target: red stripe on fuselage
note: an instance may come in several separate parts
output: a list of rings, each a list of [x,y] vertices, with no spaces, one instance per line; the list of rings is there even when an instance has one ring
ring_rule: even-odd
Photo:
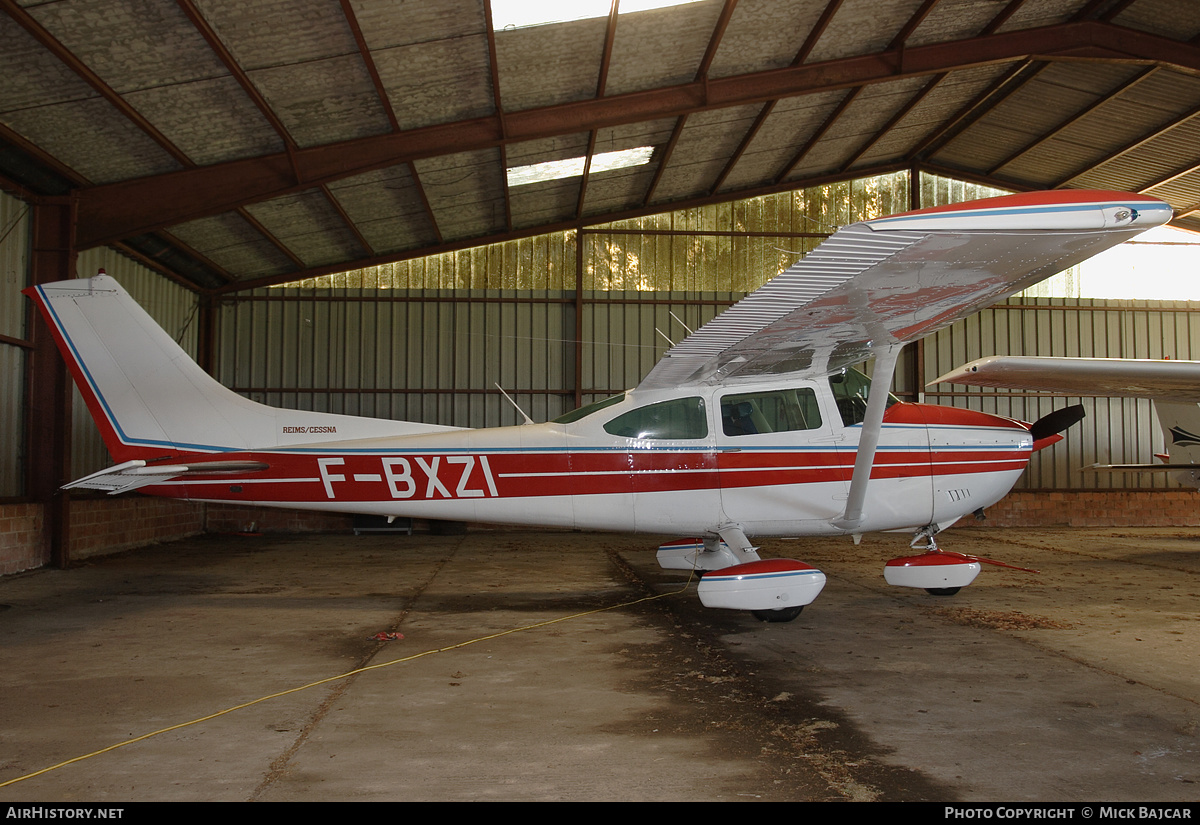
[[[143,489],[158,495],[236,501],[317,502],[417,501],[611,494],[745,488],[849,481],[853,472],[854,450],[731,452],[682,452],[651,450],[640,452],[498,452],[427,454],[320,455],[289,453],[230,453],[223,459],[262,461],[271,469],[232,478],[228,475],[197,476]],[[1023,469],[1029,457],[1029,450],[913,450],[880,451],[871,477],[880,479],[1003,472]]]

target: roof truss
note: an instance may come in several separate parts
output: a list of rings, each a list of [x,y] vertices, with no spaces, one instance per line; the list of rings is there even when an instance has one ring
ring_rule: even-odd
[[[0,119],[0,139],[61,179],[78,203],[77,246],[119,244],[150,259],[161,242],[214,274],[200,289],[224,292],[593,223],[907,168],[933,170],[1012,189],[1083,185],[1112,174],[1125,158],[1163,147],[1170,132],[1192,130],[1200,118],[1200,22],[1180,21],[1185,38],[1126,24],[1164,0],[1079,0],[1074,12],[1048,25],[1017,25],[1037,12],[1035,4],[1014,0],[977,26],[975,35],[940,40],[925,31],[946,10],[938,0],[879,0],[880,13],[891,12],[895,28],[873,51],[857,52],[846,44],[847,16],[864,11],[858,0],[829,0],[813,14],[789,66],[714,76],[712,68],[740,11],[737,0],[708,0],[710,24],[691,79],[609,94],[615,44],[623,30],[616,2],[600,29],[595,87],[575,99],[531,107],[506,108],[489,2],[483,4],[488,59],[490,114],[403,129],[377,58],[388,55],[371,26],[369,4],[339,0],[340,19],[387,125],[387,132],[328,142],[300,141],[222,29],[211,22],[205,0],[176,0],[183,17],[268,126],[277,149],[204,164],[194,160],[81,53],[58,38],[35,9],[0,0],[9,18],[161,151],[171,170],[95,183]],[[1050,67],[1129,67],[1128,74],[1105,86],[1100,80],[1089,102],[1056,112],[1054,122],[978,165],[963,161],[978,136],[1010,106],[1031,108],[1039,84],[1061,84]],[[568,209],[536,221],[517,213],[504,173],[513,147],[578,140],[586,163]],[[1196,105],[1146,123],[1130,138],[1034,175],[1028,171],[1092,122],[1164,76],[1196,88]],[[654,155],[633,200],[592,208],[589,165],[600,135],[647,128],[662,123]],[[409,199],[414,241],[382,251],[344,198],[346,181],[386,173]],[[498,166],[502,173],[489,177],[500,215],[472,230],[446,225],[445,204],[435,204],[425,180],[457,163]],[[218,220],[256,238],[274,273],[258,276],[217,261],[194,226]],[[1191,220],[1200,197],[1200,152],[1191,152],[1124,187],[1167,193]],[[280,232],[284,213],[294,222],[314,213],[341,252],[320,263],[294,232]],[[714,117],[726,131],[707,172],[693,163],[693,182],[684,188],[669,174],[695,154],[697,135],[712,135]],[[772,161],[763,150],[786,124],[804,119],[790,151]],[[38,186],[9,184],[22,197],[37,197]]]

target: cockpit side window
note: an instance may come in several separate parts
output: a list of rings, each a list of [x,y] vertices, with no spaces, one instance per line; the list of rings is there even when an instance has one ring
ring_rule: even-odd
[[[810,387],[777,391],[740,394],[723,396],[721,400],[722,428],[725,436],[733,436],[818,429],[822,426],[822,421],[815,392]]]
[[[829,380],[836,405],[844,425],[848,427],[862,423],[865,418],[867,402],[871,386],[871,379],[851,367],[830,376]],[[887,408],[900,401],[895,396],[889,393],[887,403]]]
[[[694,439],[705,438],[708,434],[707,418],[703,399],[699,397],[688,397],[648,405],[623,414],[605,424],[604,430],[613,435],[639,439]]]

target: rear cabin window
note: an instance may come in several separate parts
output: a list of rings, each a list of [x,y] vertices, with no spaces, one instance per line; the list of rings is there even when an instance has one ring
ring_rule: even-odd
[[[808,430],[820,428],[822,421],[815,392],[807,387],[779,391],[741,394],[723,396],[721,402],[722,428],[725,436],[736,436]]]
[[[694,439],[705,438],[708,434],[707,418],[703,399],[699,397],[688,397],[649,405],[630,411],[615,418],[604,425],[604,430],[613,435],[639,439]]]

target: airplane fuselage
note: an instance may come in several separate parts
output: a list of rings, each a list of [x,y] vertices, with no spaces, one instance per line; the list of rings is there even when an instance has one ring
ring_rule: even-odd
[[[338,421],[323,425],[309,412],[303,425],[281,424],[290,439],[311,434],[312,448],[297,445],[270,451],[224,453],[219,458],[260,462],[268,468],[257,472],[188,477],[143,488],[143,492],[189,499],[379,515],[654,533],[702,533],[732,522],[753,536],[831,535],[846,532],[833,524],[844,512],[861,428],[854,420],[862,398],[838,396],[839,385],[827,379],[794,381],[731,387],[689,393],[632,391],[576,419],[521,426],[459,430],[336,442]],[[860,532],[944,525],[1003,498],[1024,469],[1034,446],[1028,429],[1018,422],[968,410],[894,402],[887,411]]]

